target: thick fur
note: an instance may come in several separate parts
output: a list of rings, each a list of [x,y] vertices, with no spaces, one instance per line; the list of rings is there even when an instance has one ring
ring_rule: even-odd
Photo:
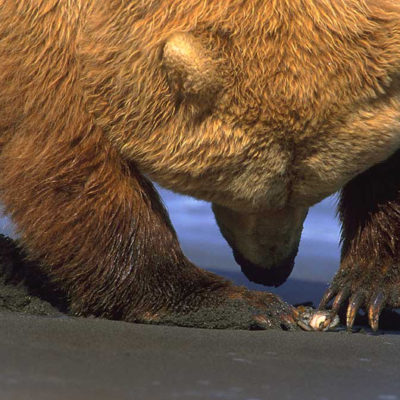
[[[400,151],[396,151],[388,160],[373,167],[356,177],[343,188],[339,205],[339,213],[342,223],[342,257],[340,269],[327,293],[329,296],[336,295],[334,306],[337,310],[348,297],[349,305],[347,315],[347,325],[352,326],[359,307],[364,306],[368,312],[371,326],[377,330],[379,314],[386,305],[400,307],[400,179],[399,175],[400,167]]]
[[[238,212],[305,216],[307,207],[336,190],[373,165],[387,159],[400,146],[400,23],[400,7],[389,1],[358,0],[340,1],[286,0],[262,1],[170,0],[122,1],[40,0],[26,1],[0,0],[0,167],[1,199],[20,230],[24,244],[31,257],[38,260],[69,292],[76,312],[131,320],[151,318],[162,310],[193,310],[203,305],[221,305],[225,299],[250,299],[253,295],[234,288],[220,278],[197,269],[185,259],[158,196],[144,174],[173,190],[199,197]],[[271,232],[271,223],[265,217],[258,232]],[[260,305],[258,294],[250,306]],[[302,220],[295,226],[300,236]],[[280,256],[294,252],[289,247]],[[271,257],[276,245],[270,245]]]

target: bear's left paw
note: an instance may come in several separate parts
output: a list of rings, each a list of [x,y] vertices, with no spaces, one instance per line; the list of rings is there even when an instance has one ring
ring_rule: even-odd
[[[187,327],[215,329],[234,329],[257,330],[275,329],[292,330],[299,329],[297,322],[298,313],[293,307],[286,303],[278,297],[270,293],[264,292],[251,291],[241,287],[230,286],[216,293],[219,299],[217,304],[212,298],[197,307],[187,306],[175,311],[169,311],[165,310],[154,314],[145,314],[134,320],[138,322],[156,324],[173,325]]]
[[[348,304],[346,316],[346,324],[348,329],[352,329],[355,318],[359,309],[363,307],[368,314],[369,324],[374,331],[378,330],[381,311],[385,308],[396,308],[400,306],[400,266],[389,263],[381,266],[371,265],[349,265],[349,263],[342,262],[341,268],[336,275],[331,285],[322,298],[319,309],[324,309],[329,302],[333,299],[332,310],[332,317],[336,315],[344,302],[348,299]]]

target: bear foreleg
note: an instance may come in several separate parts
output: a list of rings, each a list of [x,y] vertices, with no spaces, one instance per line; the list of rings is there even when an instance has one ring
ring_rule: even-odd
[[[25,249],[31,258],[40,262],[44,271],[69,295],[72,312],[78,315],[88,315],[129,321],[215,328],[265,329],[271,327],[295,327],[294,309],[272,294],[252,291],[233,285],[220,277],[197,268],[183,255],[173,228],[152,184],[140,174],[133,164],[125,161],[105,137],[101,129],[79,120],[73,130],[60,136],[27,130],[11,139],[2,152],[0,160],[2,167],[1,184],[2,200],[17,226]]]
[[[325,294],[319,307],[324,308],[330,300],[334,298],[332,309],[336,314],[344,302],[349,299],[346,321],[348,328],[352,327],[359,307],[363,307],[368,312],[369,322],[373,330],[378,330],[380,312],[384,307],[400,307],[400,151],[397,152],[384,162],[376,165],[352,180],[343,188],[339,205],[339,213],[342,224],[342,252],[340,268],[334,279],[332,284]]]

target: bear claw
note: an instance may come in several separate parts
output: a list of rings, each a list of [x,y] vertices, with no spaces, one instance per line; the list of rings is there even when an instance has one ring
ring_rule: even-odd
[[[379,319],[381,312],[383,309],[386,303],[386,296],[381,292],[379,292],[370,303],[368,314],[369,321],[371,328],[375,331],[377,331],[379,326]]]
[[[347,283],[344,287],[334,282],[324,295],[319,306],[320,311],[325,309],[329,302],[333,299],[331,311],[333,315],[338,313],[340,308],[345,302],[349,298],[346,314],[346,325],[349,330],[353,327],[356,316],[360,308],[364,308],[368,315],[369,324],[372,330],[376,332],[379,328],[379,321],[382,310],[386,307],[394,307],[398,306],[398,299],[393,299],[396,301],[391,301],[390,291],[389,287],[386,287],[382,281],[380,288],[373,289],[360,283],[355,287],[355,281],[352,285]],[[370,296],[368,292],[374,293]]]
[[[364,294],[362,293],[356,293],[350,298],[346,316],[346,326],[350,329],[353,327],[356,315],[357,315],[359,309],[362,305],[364,301]]]

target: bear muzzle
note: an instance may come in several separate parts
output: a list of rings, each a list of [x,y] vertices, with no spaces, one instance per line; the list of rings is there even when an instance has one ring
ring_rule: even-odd
[[[295,257],[296,257],[297,250],[292,252],[289,256],[280,261],[279,263],[272,266],[266,267],[258,265],[250,261],[240,254],[237,250],[233,249],[233,253],[235,260],[240,266],[243,273],[252,282],[269,286],[277,287],[283,284],[287,279],[293,270]]]

